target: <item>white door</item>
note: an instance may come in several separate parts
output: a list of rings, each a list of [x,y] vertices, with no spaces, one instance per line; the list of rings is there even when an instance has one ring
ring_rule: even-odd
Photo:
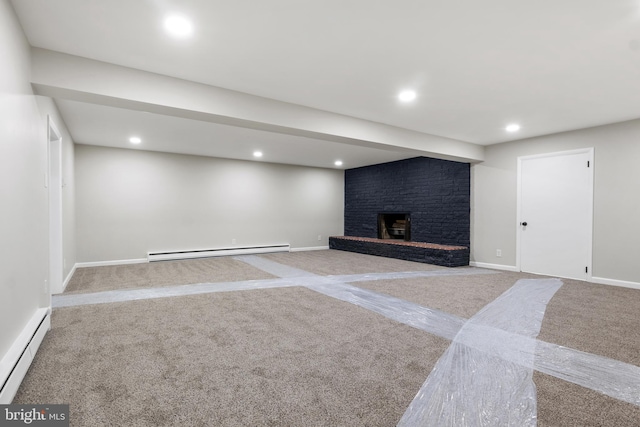
[[[520,267],[521,271],[560,277],[587,280],[591,277],[591,263],[593,200],[593,148],[536,156],[520,157],[518,161],[519,195],[519,223],[518,228]]]

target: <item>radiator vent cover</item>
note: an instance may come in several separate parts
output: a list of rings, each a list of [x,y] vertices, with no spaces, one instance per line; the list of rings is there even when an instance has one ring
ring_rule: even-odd
[[[290,252],[290,244],[276,244],[274,245],[266,245],[254,246],[221,248],[189,250],[149,252],[147,257],[149,262],[160,261],[189,259],[223,256],[253,254],[280,252]]]

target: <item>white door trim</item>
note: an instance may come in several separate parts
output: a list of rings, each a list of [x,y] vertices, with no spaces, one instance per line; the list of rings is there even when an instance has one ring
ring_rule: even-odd
[[[51,295],[63,292],[63,253],[62,230],[62,142],[62,136],[54,122],[51,116],[47,115],[47,136],[49,204],[49,288]]]
[[[588,154],[590,165],[588,179],[588,184],[590,188],[589,195],[588,211],[587,213],[590,225],[587,237],[588,240],[587,281],[592,282],[593,278],[592,253],[593,253],[593,205],[594,183],[594,172],[595,168],[594,155],[594,147],[579,149],[517,157],[517,220],[515,225],[516,229],[516,267],[517,271],[521,271],[521,238],[522,228],[520,224],[523,220],[521,211],[522,197],[522,162],[528,160],[550,157],[556,157],[579,154]]]

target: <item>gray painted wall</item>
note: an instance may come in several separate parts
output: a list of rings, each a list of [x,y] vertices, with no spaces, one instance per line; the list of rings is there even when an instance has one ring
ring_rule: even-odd
[[[30,67],[29,46],[8,1],[0,1],[0,56],[4,65],[0,68],[0,292],[0,359],[5,355],[28,321],[38,308],[47,306],[49,299],[45,282],[48,272],[48,253],[47,192],[44,186],[46,167],[46,127],[41,127],[41,117],[29,83]]]
[[[47,173],[47,116],[51,115],[63,137],[62,150],[62,172],[66,185],[63,189],[63,250],[66,266],[63,271],[66,278],[76,262],[74,174],[74,144],[54,102],[48,97],[34,96],[29,80],[30,72],[30,48],[9,2],[2,0],[0,4],[0,57],[5,65],[0,70],[0,198],[1,202],[0,221],[0,360],[5,354],[37,309],[50,306],[50,291],[45,282],[48,278],[48,190],[45,186],[45,177]]]
[[[595,160],[593,276],[603,278],[640,283],[638,239],[640,235],[640,174],[640,120],[626,122],[490,146],[486,147],[484,162],[472,166],[472,261],[509,266],[516,265],[517,157],[522,156],[591,147],[595,147]],[[496,249],[502,249],[502,258],[496,257]]]
[[[344,175],[342,171],[213,158],[81,145],[76,145],[77,239],[79,262],[89,262],[145,258],[148,251],[157,251],[233,247],[232,239],[236,239],[236,246],[290,243],[293,248],[328,246],[328,236],[343,234],[344,192]]]

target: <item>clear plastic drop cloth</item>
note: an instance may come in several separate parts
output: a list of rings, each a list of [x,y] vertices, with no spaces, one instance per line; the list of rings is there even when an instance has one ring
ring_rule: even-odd
[[[563,283],[557,279],[523,279],[481,310],[464,324],[445,353],[440,359],[399,422],[398,426],[535,426],[537,422],[537,410],[535,386],[533,382],[533,365],[536,341],[547,304]]]
[[[593,390],[622,401],[640,406],[640,367],[616,360],[549,343],[538,341],[536,345],[534,367],[538,371]]]
[[[205,283],[153,288],[106,291],[83,294],[70,294],[54,295],[52,298],[52,308],[59,308],[83,305],[99,304],[150,299],[172,297],[176,296],[235,291],[258,289],[299,286],[299,282],[289,279],[276,278],[272,279],[253,280],[234,282]]]
[[[282,264],[260,257],[253,255],[242,255],[233,257],[233,259],[246,263],[263,271],[274,275],[283,278],[308,277],[312,277],[316,276],[315,274],[293,267]]]
[[[496,271],[476,268],[457,268],[455,269],[432,270],[422,271],[392,272],[384,273],[372,273],[345,275],[331,275],[326,277],[330,279],[346,283],[352,283],[366,281],[389,280],[405,279],[448,276],[485,275],[483,274],[500,274]]]
[[[450,340],[454,338],[464,323],[465,319],[455,315],[432,309],[401,299],[343,283],[328,281],[324,283],[308,284],[305,287],[328,296],[359,306],[382,315],[393,320]]]

